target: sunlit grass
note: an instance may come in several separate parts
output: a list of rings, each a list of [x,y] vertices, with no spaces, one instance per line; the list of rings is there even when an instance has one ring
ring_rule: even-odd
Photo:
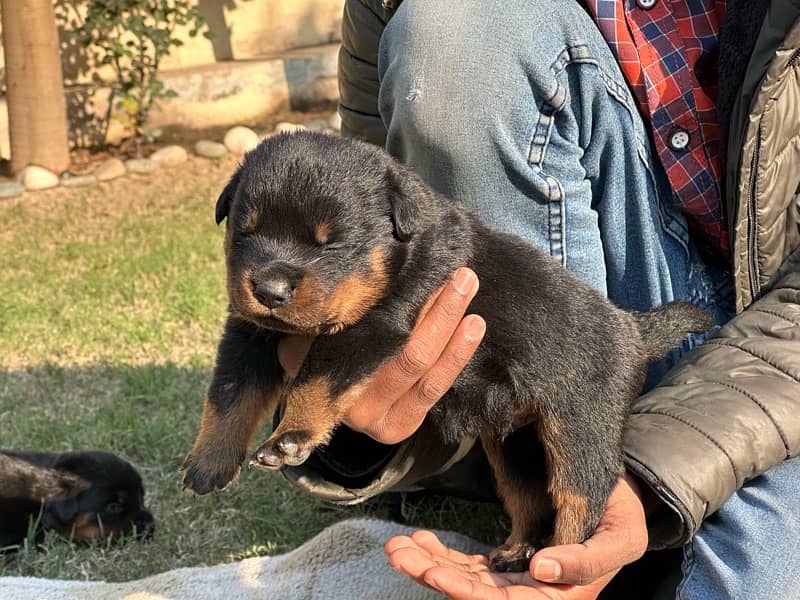
[[[203,392],[208,383],[225,309],[220,229],[213,222],[214,199],[235,165],[232,160],[215,163],[194,159],[178,172],[163,172],[150,179],[122,179],[87,190],[53,190],[0,204],[0,447],[57,451],[96,448],[115,452],[134,463],[145,481],[148,505],[156,516],[156,532],[152,541],[78,545],[49,535],[40,549],[26,545],[13,563],[0,567],[0,575],[28,575],[74,579],[130,580],[176,567],[216,563],[290,550],[335,521],[366,514],[385,518],[395,513],[382,504],[342,509],[300,494],[280,476],[245,470],[238,484],[220,494],[196,499],[180,492],[178,468],[196,432]],[[456,528],[473,535],[494,536],[498,531],[498,508],[434,498],[403,511],[410,522],[426,526]]]

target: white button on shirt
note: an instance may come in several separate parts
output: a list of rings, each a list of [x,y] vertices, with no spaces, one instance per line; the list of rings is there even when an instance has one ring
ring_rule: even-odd
[[[657,2],[657,0],[637,0],[636,2],[639,7],[646,10],[652,8]]]
[[[684,150],[688,146],[690,139],[689,133],[682,129],[676,129],[670,134],[669,139],[669,144],[672,150],[679,151]]]

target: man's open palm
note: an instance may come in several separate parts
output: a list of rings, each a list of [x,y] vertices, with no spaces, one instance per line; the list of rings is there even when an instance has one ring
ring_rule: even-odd
[[[647,533],[643,509],[632,480],[627,477],[621,479],[609,500],[606,510],[594,535],[582,544],[546,548],[537,553],[532,560],[530,573],[494,573],[489,570],[487,557],[480,555],[467,555],[444,546],[432,532],[418,531],[411,535],[394,537],[384,546],[391,566],[422,584],[429,586],[457,600],[594,600],[623,566],[639,558],[645,551],[647,544]],[[539,564],[543,558],[554,560],[560,565],[559,583],[546,583],[533,578],[532,572],[541,578]]]

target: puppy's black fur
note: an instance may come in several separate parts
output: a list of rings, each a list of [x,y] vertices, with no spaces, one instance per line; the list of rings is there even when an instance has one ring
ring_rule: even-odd
[[[108,452],[92,451],[57,453],[0,450],[0,548],[12,548],[22,543],[34,526],[34,537],[39,539],[45,530],[53,530],[66,537],[78,541],[87,541],[94,538],[119,536],[135,529],[137,535],[144,537],[152,534],[154,527],[153,516],[144,507],[144,489],[140,476],[129,463]]]
[[[184,462],[184,485],[199,494],[226,487],[237,475],[258,422],[283,398],[286,404],[281,424],[252,456],[251,465],[271,469],[303,463],[315,447],[328,443],[333,429],[381,364],[401,353],[423,305],[460,265],[476,270],[481,288],[468,310],[484,317],[488,327],[481,346],[451,389],[428,414],[448,440],[479,434],[493,469],[499,493],[512,520],[512,536],[491,558],[496,570],[524,570],[537,545],[582,542],[594,531],[612,489],[622,472],[622,429],[631,403],[641,390],[648,360],[664,354],[690,332],[703,332],[711,326],[710,316],[687,303],[669,303],[645,314],[624,312],[541,251],[521,239],[490,226],[457,203],[437,193],[379,149],[365,144],[311,133],[270,137],[249,154],[217,200],[216,221],[227,219],[226,254],[230,310],[196,443]],[[284,332],[317,336],[297,377],[285,386],[275,346]],[[546,481],[537,475],[543,466],[531,462],[537,442],[543,447],[547,465]],[[524,424],[530,435],[511,432]]]

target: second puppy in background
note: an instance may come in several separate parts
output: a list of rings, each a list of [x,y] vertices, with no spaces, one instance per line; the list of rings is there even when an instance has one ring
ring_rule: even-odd
[[[81,541],[104,538],[116,538],[134,531],[139,538],[152,535],[154,528],[154,516],[144,507],[144,488],[140,476],[130,464],[111,453],[99,451],[79,451],[60,453],[0,450],[0,548],[19,546],[31,532],[37,540],[45,531],[52,530],[69,539]]]

